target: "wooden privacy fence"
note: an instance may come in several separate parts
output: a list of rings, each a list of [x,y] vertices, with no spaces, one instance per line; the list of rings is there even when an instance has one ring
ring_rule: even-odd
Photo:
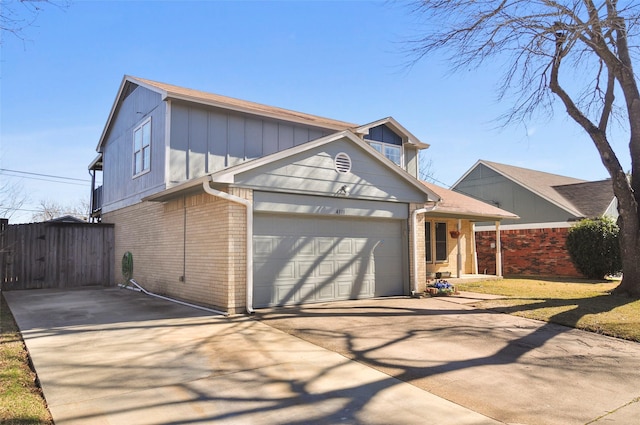
[[[12,225],[7,224],[5,219],[0,224],[0,284],[2,290],[53,288],[74,288],[95,285],[110,286],[114,281],[114,229],[112,224],[97,224],[54,222]]]

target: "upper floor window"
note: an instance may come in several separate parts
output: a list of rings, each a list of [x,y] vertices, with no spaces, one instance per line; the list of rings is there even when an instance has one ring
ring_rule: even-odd
[[[369,141],[369,143],[372,147],[399,166],[402,166],[402,146],[392,145],[380,142]]]
[[[134,176],[150,171],[150,154],[151,132],[151,117],[150,117],[140,125],[134,129],[133,137],[134,143],[133,163],[134,169]]]

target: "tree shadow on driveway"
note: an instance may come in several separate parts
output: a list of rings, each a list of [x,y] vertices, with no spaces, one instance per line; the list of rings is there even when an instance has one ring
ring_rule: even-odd
[[[594,312],[586,300],[544,300],[523,306],[484,310],[438,298],[428,299],[383,299],[332,304],[314,305],[258,311],[258,320],[369,366],[473,410],[507,423],[548,424],[584,424],[619,408],[639,396],[637,385],[640,380],[640,345],[579,331],[553,323],[546,323],[498,313],[553,306],[569,308],[558,313],[553,320],[570,323],[585,314]],[[604,307],[608,309],[618,306],[617,302]]]

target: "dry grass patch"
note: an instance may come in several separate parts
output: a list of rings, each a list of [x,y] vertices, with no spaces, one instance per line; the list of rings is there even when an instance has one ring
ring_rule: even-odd
[[[599,282],[584,280],[504,279],[503,280],[456,284],[458,290],[506,296],[505,298],[480,302],[475,305],[482,308],[573,327],[616,337],[640,342],[640,301],[624,297],[610,295],[610,291],[617,286],[618,282]]]
[[[0,423],[9,425],[43,424],[54,424],[47,408],[40,389],[36,383],[36,376],[29,366],[28,355],[16,324],[4,299],[0,293]]]

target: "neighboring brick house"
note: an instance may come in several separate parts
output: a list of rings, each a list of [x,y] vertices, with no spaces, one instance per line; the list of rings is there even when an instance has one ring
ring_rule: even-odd
[[[568,276],[578,277],[582,275],[575,269],[565,246],[567,233],[570,227],[579,219],[606,216],[617,219],[617,205],[610,180],[588,181],[487,161],[481,159],[472,167],[452,186],[453,190],[494,205],[517,214],[521,218],[517,220],[505,219],[500,226],[503,271],[505,275]],[[477,223],[476,236],[479,272],[495,273],[495,259],[496,231],[493,223]]]
[[[470,220],[499,220],[513,215],[495,208],[461,215],[443,208],[447,200],[419,180],[418,152],[428,147],[390,116],[364,125],[353,124],[125,75],[97,146],[98,156],[89,166],[93,176],[92,219],[115,224],[116,268],[126,252],[133,254],[133,277],[149,291],[232,313],[268,306],[406,294],[423,290],[427,269],[425,258],[431,254],[440,259],[432,265],[468,274],[474,270],[468,243],[457,248],[464,239],[450,236],[449,230],[470,231]],[[425,222],[435,224],[427,243]],[[98,172],[102,173],[103,186],[94,187]]]

